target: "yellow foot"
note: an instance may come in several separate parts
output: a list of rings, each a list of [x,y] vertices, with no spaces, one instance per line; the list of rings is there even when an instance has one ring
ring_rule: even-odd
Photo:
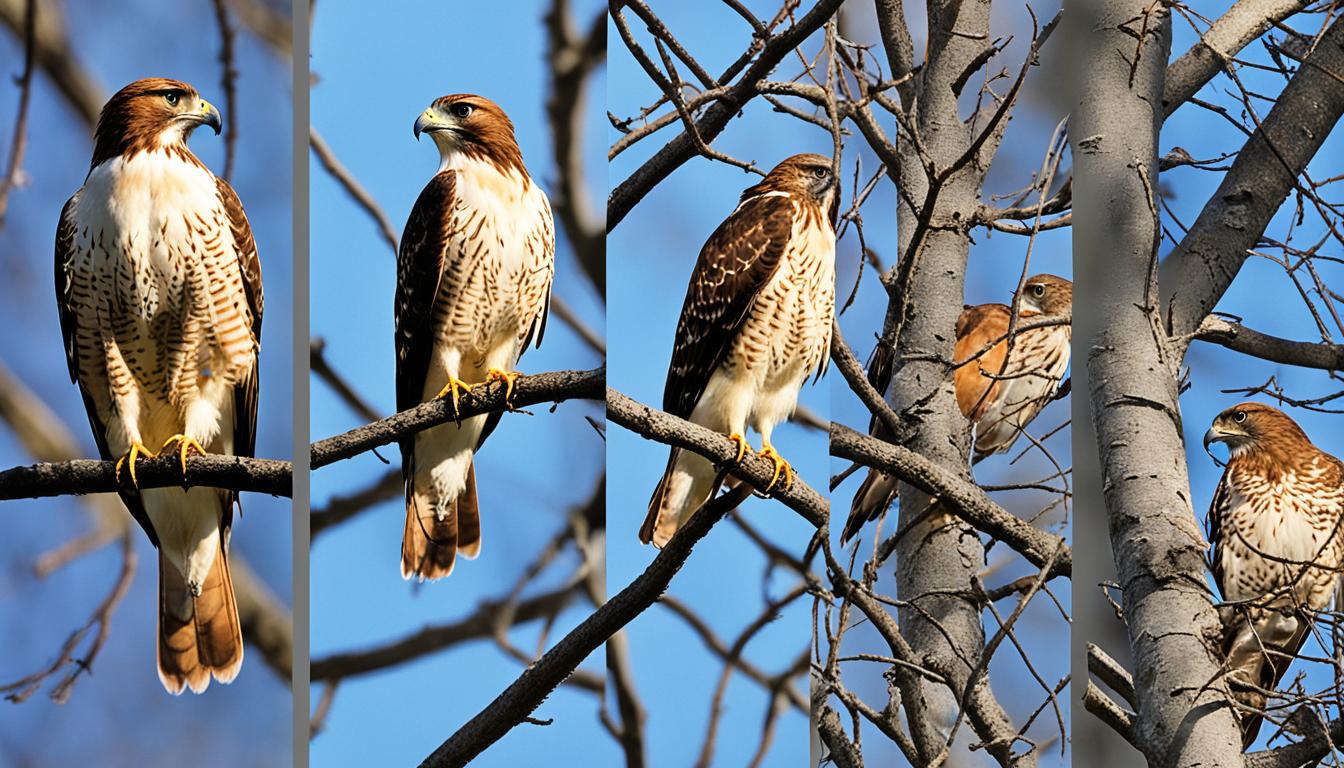
[[[176,442],[179,446],[180,463],[184,480],[186,476],[186,464],[189,454],[194,451],[197,455],[205,456],[207,452],[196,440],[183,434],[177,434],[167,439],[160,448],[160,451],[166,450],[168,446]]]
[[[738,448],[735,464],[740,464],[744,457],[748,449],[748,444],[744,436],[739,433],[733,433],[728,437],[737,444]]]
[[[759,455],[763,458],[770,460],[774,466],[774,471],[770,482],[763,492],[769,493],[777,484],[782,475],[784,479],[783,490],[787,490],[792,487],[794,474],[790,464],[778,454],[770,444],[766,443]]]
[[[448,382],[445,386],[435,397],[435,399],[441,399],[446,396],[450,396],[453,407],[455,421],[460,422],[459,411],[459,403],[461,394],[464,393],[470,394],[476,385],[470,384],[454,377],[450,377]]]
[[[139,442],[133,442],[128,452],[116,461],[114,475],[119,486],[121,482],[121,474],[123,465],[129,463],[129,472],[132,486],[138,488],[138,482],[136,476],[136,460],[142,455],[149,458],[153,458],[157,455]]]
[[[507,371],[497,368],[489,368],[485,381],[488,383],[494,381],[502,381],[505,385],[505,405],[512,410],[512,398],[515,382],[522,374],[516,371]]]

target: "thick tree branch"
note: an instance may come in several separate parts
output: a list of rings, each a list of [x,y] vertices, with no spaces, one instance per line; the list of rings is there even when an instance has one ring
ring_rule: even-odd
[[[1241,149],[1222,182],[1175,250],[1167,258],[1161,275],[1168,332],[1178,338],[1193,333],[1222,297],[1288,194],[1297,187],[1297,180],[1344,113],[1344,17],[1336,17],[1245,146]]]
[[[832,423],[830,454],[884,471],[938,499],[953,513],[973,527],[1007,544],[1038,568],[1050,563],[1062,539],[1037,528],[999,506],[974,482],[949,472],[921,455],[901,446],[889,444],[840,424]],[[1053,561],[1049,574],[1069,576],[1072,570],[1071,552],[1066,546]]]
[[[712,142],[749,101],[757,95],[756,84],[767,77],[781,61],[808,37],[822,27],[836,12],[844,0],[819,0],[816,5],[792,26],[767,40],[760,53],[733,86],[708,108],[703,116],[695,122],[696,134],[706,145]],[[607,206],[607,232],[614,230],[639,201],[674,171],[697,153],[695,138],[684,130],[611,191]]]
[[[737,455],[738,445],[727,436],[643,404],[613,389],[608,386],[606,400],[608,420],[642,436],[665,444],[693,451],[722,467],[732,464]],[[825,525],[829,517],[829,503],[800,478],[795,477],[793,484],[787,488],[774,487],[769,495],[801,515],[815,528]],[[773,463],[748,451],[740,465],[733,467],[730,473],[762,492],[770,485],[774,467]]]
[[[694,514],[635,580],[564,637],[478,714],[462,727],[421,763],[421,768],[458,768],[465,765],[527,718],[561,682],[600,645],[644,611],[666,590],[672,579],[689,557],[693,548],[727,512],[742,503],[750,493],[750,487],[743,484],[712,500]]]
[[[310,462],[313,470],[393,442],[423,430],[458,419],[504,410],[511,405],[505,402],[505,388],[500,382],[461,396],[456,413],[450,400],[444,399],[430,401],[385,419],[312,444]],[[584,371],[561,371],[521,376],[516,380],[511,402],[514,409],[548,402],[558,403],[572,399],[601,399],[605,377],[605,367]]]
[[[1218,18],[1193,46],[1168,67],[1162,96],[1164,117],[1168,117],[1196,93],[1225,67],[1230,59],[1276,24],[1309,5],[1311,0],[1240,0]]]
[[[1344,345],[1295,341],[1281,338],[1259,332],[1242,325],[1212,314],[1205,317],[1195,334],[1195,339],[1220,345],[1238,352],[1268,361],[1294,366],[1336,371],[1344,369]]]
[[[292,463],[285,461],[220,455],[190,456],[184,476],[179,457],[171,449],[152,459],[139,459],[136,464],[137,484],[139,488],[160,488],[180,486],[204,486],[290,497],[292,493]],[[129,469],[124,465],[120,484],[117,480],[114,461],[78,459],[53,463],[43,463],[0,471],[0,500],[111,492],[130,485]]]

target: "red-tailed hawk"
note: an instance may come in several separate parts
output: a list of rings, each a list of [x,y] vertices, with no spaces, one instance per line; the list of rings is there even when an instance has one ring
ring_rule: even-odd
[[[1012,311],[1008,305],[993,303],[964,308],[956,325],[954,386],[959,409],[972,423],[974,430],[974,451],[976,459],[1008,450],[1025,428],[1052,399],[1068,367],[1071,347],[1071,325],[1067,323],[1030,328],[1008,337]],[[1042,273],[1028,279],[1018,300],[1018,326],[1052,317],[1065,317],[1071,314],[1072,282],[1057,276]],[[841,539],[843,543],[854,537],[867,521],[877,518],[891,502],[897,490],[896,479],[870,468],[854,499]],[[874,419],[869,430],[880,439],[891,439],[886,430]],[[890,361],[882,361],[869,369],[884,369],[877,378],[890,380]],[[888,381],[876,381],[879,392],[886,389]]]
[[[91,169],[82,188],[65,204],[58,226],[55,254],[56,291],[70,374],[79,386],[101,456],[128,470],[134,486],[136,458],[176,443],[185,475],[187,455],[192,451],[251,456],[255,445],[259,343],[263,304],[260,265],[250,227],[234,189],[204,166],[187,147],[187,137],[201,124],[220,132],[220,114],[187,83],[155,77],[134,82],[115,94],[103,109],[97,127]],[[159,550],[159,677],[170,693],[205,691],[212,676],[224,684],[234,680],[242,663],[243,645],[227,557],[236,492],[199,487],[123,490],[122,500]]]
[[[762,435],[762,455],[775,462],[775,482],[791,483],[792,471],[770,442],[773,428],[793,413],[801,386],[812,373],[820,376],[828,359],[834,304],[835,225],[840,198],[829,157],[802,153],[782,161],[761,182],[745,190],[735,211],[718,227],[701,250],[683,304],[662,403],[665,411],[730,436],[739,443],[739,460],[746,450],[745,429],[750,426]],[[661,547],[712,494],[716,470],[709,460],[673,447],[640,531],[640,541]]]
[[[554,268],[554,235],[549,198],[528,174],[509,119],[496,103],[478,95],[460,94],[438,98],[415,120],[414,135],[430,134],[440,153],[440,167],[415,202],[401,241],[395,302],[397,410],[404,410],[438,397],[450,397],[455,407],[461,394],[484,382],[500,381],[511,393],[518,359],[531,342],[541,343],[548,311]],[[457,553],[473,559],[480,549],[480,527],[473,456],[498,422],[498,412],[428,429],[401,443],[406,491],[406,515],[401,562],[402,578],[437,579],[451,574]]]
[[[1265,692],[1274,690],[1310,633],[1315,614],[1328,606],[1338,585],[1344,557],[1344,463],[1313,445],[1300,427],[1282,411],[1261,403],[1245,402],[1219,413],[1204,438],[1205,449],[1213,442],[1226,442],[1231,455],[1214,495],[1206,521],[1212,548],[1210,567],[1226,605],[1220,607],[1229,686],[1243,709],[1239,709],[1245,748],[1254,743],[1268,698]]]

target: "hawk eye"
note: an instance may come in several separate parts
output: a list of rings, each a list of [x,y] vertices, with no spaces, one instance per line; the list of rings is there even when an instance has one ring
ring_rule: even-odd
[[[830,169],[826,167],[820,167],[813,168],[812,173],[817,179],[823,179],[830,175]]]
[[[1233,421],[1237,423],[1241,423],[1245,421],[1247,417],[1247,413],[1241,410],[1234,412],[1233,417]]]
[[[465,119],[472,113],[473,109],[471,105],[463,103],[452,104],[450,108],[451,114],[460,119]]]
[[[1038,297],[1042,297],[1045,292],[1045,286],[1042,284],[1036,284],[1031,286],[1031,290],[1034,296]]]
[[[165,101],[171,106],[176,106],[179,102],[179,93],[171,91],[164,94]]]

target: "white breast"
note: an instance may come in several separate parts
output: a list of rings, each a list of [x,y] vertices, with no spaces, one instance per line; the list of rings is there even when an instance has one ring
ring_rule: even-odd
[[[111,280],[130,309],[139,305],[143,317],[156,313],[166,293],[177,288],[183,278],[170,245],[191,240],[189,216],[206,216],[219,206],[215,179],[207,169],[164,151],[139,152],[128,160],[118,156],[99,165],[89,174],[73,214],[76,226],[73,270],[103,271],[111,268],[123,277]],[[225,227],[222,236],[232,237]]]

